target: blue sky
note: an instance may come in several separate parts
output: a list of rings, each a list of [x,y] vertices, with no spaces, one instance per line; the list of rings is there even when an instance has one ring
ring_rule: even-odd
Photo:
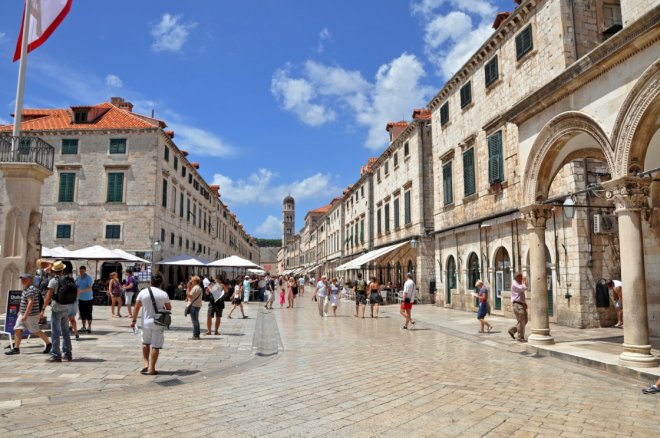
[[[264,0],[255,2],[216,0],[116,0],[110,1],[74,0],[70,14],[49,40],[29,56],[25,108],[58,108],[109,101],[111,96],[120,96],[135,104],[135,111],[161,118],[174,130],[177,146],[190,152],[189,160],[201,162],[201,175],[210,183],[220,183],[222,198],[255,237],[281,237],[281,200],[289,193],[297,199],[296,228],[300,227],[307,211],[325,205],[359,177],[359,170],[369,157],[378,156],[387,145],[386,122],[410,118],[413,108],[423,107],[445,82],[493,31],[491,26],[497,12],[514,10],[514,0]],[[18,63],[11,63],[22,14],[22,0],[5,0],[0,18],[0,124],[9,123],[14,104]]]

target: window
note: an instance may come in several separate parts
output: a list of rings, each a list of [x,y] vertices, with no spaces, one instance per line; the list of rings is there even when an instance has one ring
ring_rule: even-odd
[[[182,217],[184,216],[184,195],[181,191],[179,199],[179,216]]]
[[[404,157],[410,156],[409,155],[409,144],[407,141],[404,145]]]
[[[621,9],[620,4],[616,3],[603,4],[603,10],[602,8],[603,16],[603,34],[608,35],[612,35],[622,29]]]
[[[166,145],[164,148],[164,159],[165,161],[169,161],[170,150]]]
[[[440,120],[441,126],[445,126],[449,121],[449,112],[448,101],[440,107]]]
[[[387,175],[389,174],[389,160],[386,160],[384,164],[384,174]]]
[[[360,191],[361,197],[364,198],[364,186],[361,186]]]
[[[476,190],[475,175],[474,154],[474,150],[475,149],[471,148],[463,154],[464,181],[464,196],[468,196],[474,194]]]
[[[378,168],[377,171],[377,182],[380,182],[381,180],[380,168]]]
[[[489,154],[489,184],[491,184],[504,181],[503,150],[502,152],[502,134],[501,130],[488,137],[487,141]]]
[[[170,245],[173,246],[175,245],[175,237],[174,233],[171,233],[170,240]]]
[[[382,212],[380,208],[377,211],[377,234],[379,237],[382,233]]]
[[[123,202],[124,173],[109,173],[108,175],[107,198],[106,202],[110,202],[119,203]]]
[[[166,233],[164,229],[161,228],[160,240],[163,244],[165,241]]]
[[[59,187],[58,202],[74,202],[75,184],[75,173],[60,173],[60,182]]]
[[[485,86],[487,87],[497,80],[499,76],[498,67],[498,58],[496,54],[484,67],[485,79]]]
[[[71,230],[72,226],[69,224],[58,224],[56,227],[56,238],[59,239],[70,239],[71,237]]]
[[[365,242],[364,233],[364,228],[365,220],[363,217],[360,222],[360,242],[363,243]]]
[[[167,208],[167,194],[168,184],[166,179],[163,179],[162,188],[162,207]],[[163,238],[161,241],[164,240]]]
[[[522,57],[533,49],[532,28],[530,24],[516,36],[515,40],[516,46],[516,54],[517,60],[520,60]]]
[[[190,219],[192,213],[190,209],[190,198],[187,198],[187,216],[186,218],[189,223]]]
[[[359,225],[357,221],[354,226],[355,231],[354,235],[355,243],[356,247],[359,243],[358,234],[358,227]]]
[[[109,153],[112,154],[125,154],[126,152],[126,139],[110,139],[110,144]]]
[[[88,113],[89,112],[85,111],[78,110],[74,112],[74,123],[83,123],[87,122],[88,118]]]
[[[189,184],[192,184],[193,182],[193,178],[191,177],[193,177],[192,173],[189,173],[188,176],[188,180]]]
[[[61,154],[63,155],[67,155],[69,154],[74,155],[78,154],[78,139],[62,139],[61,146]]]
[[[176,215],[176,210],[177,196],[177,192],[175,187],[173,187],[172,190],[172,214],[175,215]]]
[[[409,190],[405,192],[404,197],[404,224],[407,225],[411,224],[411,194],[410,190]]]
[[[113,224],[110,224],[106,225],[105,235],[105,239],[120,239],[121,237],[121,225]]]
[[[386,234],[390,231],[390,205],[388,202],[384,207],[384,228]]]
[[[186,175],[187,169],[186,167],[182,165],[182,170],[181,168],[182,176],[183,177],[187,176]]]
[[[460,90],[460,96],[461,108],[464,108],[472,102],[471,89],[471,81],[468,81]]]
[[[181,248],[183,245],[183,240],[182,236],[179,236],[178,241],[178,246]]]
[[[443,198],[445,206],[452,204],[453,200],[452,177],[452,163],[451,161],[443,166]]]
[[[393,213],[394,229],[398,229],[400,227],[399,214],[399,205],[400,201],[398,197],[394,199],[393,204]]]
[[[398,166],[398,153],[394,153],[393,158],[393,162],[394,168],[397,168]]]
[[[176,172],[178,169],[178,157],[175,156],[173,159],[173,167]]]
[[[186,239],[186,250],[188,250],[190,245],[189,239]]]

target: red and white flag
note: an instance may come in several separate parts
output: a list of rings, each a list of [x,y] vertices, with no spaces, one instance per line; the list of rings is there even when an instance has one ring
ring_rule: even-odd
[[[30,10],[28,42],[28,53],[35,49],[45,42],[63,20],[69,11],[73,0],[32,0]],[[21,28],[13,61],[19,60],[21,56],[21,45],[23,33],[23,24],[21,24]],[[25,8],[23,17],[25,19]]]

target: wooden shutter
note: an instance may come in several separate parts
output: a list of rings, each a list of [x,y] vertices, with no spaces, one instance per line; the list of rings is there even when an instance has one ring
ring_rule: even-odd
[[[452,173],[451,162],[443,166],[443,185],[444,201],[444,205],[450,205],[453,201],[452,177]]]
[[[489,183],[492,184],[495,182],[501,182],[504,180],[502,148],[502,132],[500,131],[488,137],[489,161]]]
[[[474,155],[474,149],[470,149],[463,154],[464,176],[464,195],[468,196],[475,193],[475,178]]]

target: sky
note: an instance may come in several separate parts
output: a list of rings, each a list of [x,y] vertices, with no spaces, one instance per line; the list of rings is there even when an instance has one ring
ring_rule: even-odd
[[[25,108],[60,108],[109,102],[111,96],[120,96],[136,105],[133,111],[163,119],[175,133],[174,143],[190,153],[189,161],[201,163],[200,173],[209,184],[220,184],[221,198],[236,214],[251,235],[264,238],[281,238],[282,199],[290,193],[296,200],[296,230],[300,229],[307,211],[324,206],[359,178],[360,167],[371,157],[377,157],[387,146],[386,122],[411,119],[412,109],[424,107],[446,82],[493,32],[492,24],[498,11],[514,10],[514,0],[271,0],[249,1],[209,0],[73,0],[72,10],[48,41],[29,55],[25,100]],[[23,9],[23,0],[3,0],[3,12],[0,16],[0,124],[10,123],[15,101],[18,64],[12,62]]]

